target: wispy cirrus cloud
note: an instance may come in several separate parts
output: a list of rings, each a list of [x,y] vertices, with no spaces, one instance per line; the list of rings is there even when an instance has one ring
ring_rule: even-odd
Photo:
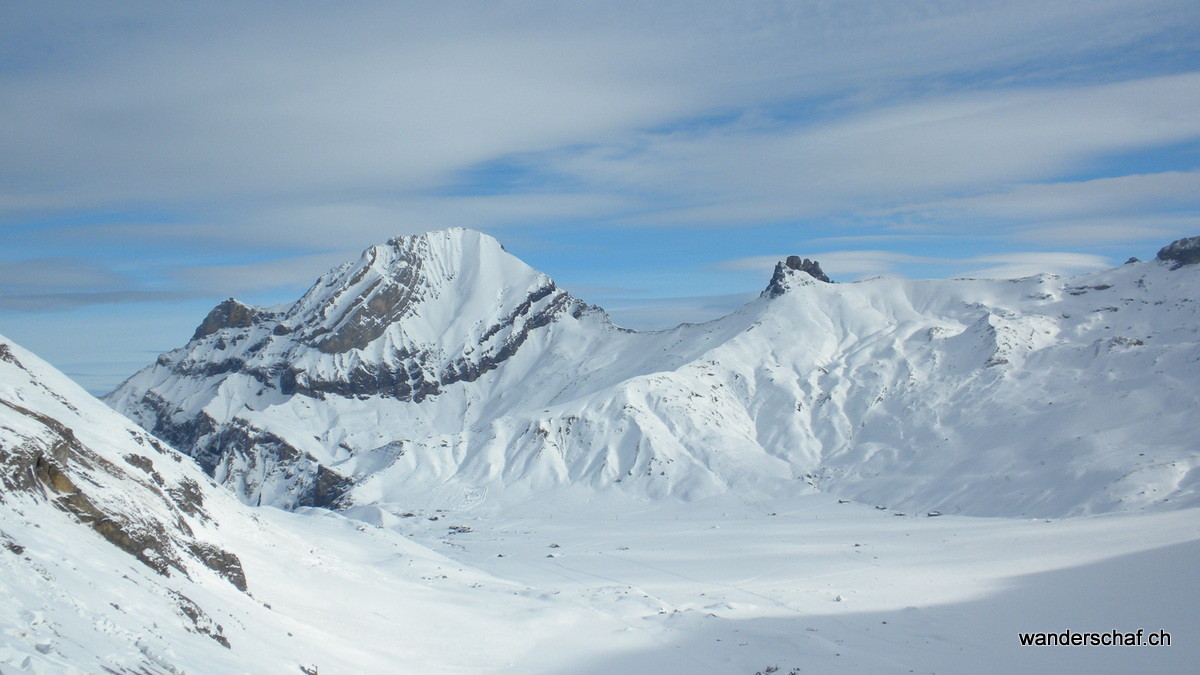
[[[334,258],[397,235],[456,225],[488,230],[567,285],[646,288],[674,297],[694,292],[732,298],[766,278],[713,274],[712,264],[802,242],[842,249],[822,262],[840,275],[1010,273],[1022,262],[984,257],[1069,252],[1107,257],[1191,231],[1200,103],[1200,6],[1192,0],[968,0],[952,3],[858,0],[614,3],[536,0],[522,3],[399,2],[300,6],[246,2],[84,4],[46,0],[0,4],[0,231],[13,284],[0,303],[6,325],[60,346],[45,310],[34,318],[20,307],[56,307],[73,316],[100,302],[124,319],[103,324],[115,332],[168,320],[186,338],[197,318],[167,307],[199,309],[213,296],[237,294],[252,302],[279,302]],[[707,317],[704,300],[679,300],[675,317]],[[1082,270],[1086,259],[1024,257],[1040,264]],[[52,259],[75,259],[56,276],[37,276]],[[147,348],[125,334],[96,344]],[[158,299],[153,312],[132,303]]]
[[[122,290],[123,291],[63,292],[10,294],[0,294],[0,310],[21,313],[50,313],[96,305],[112,305],[175,301],[194,298],[198,294],[188,291],[166,291]]]
[[[972,222],[976,231],[984,227],[1003,230],[1015,239],[1044,243],[1109,243],[1151,238],[1168,239],[1191,233],[1200,218],[1200,171],[1176,172],[1136,174],[1087,180],[1013,184],[1002,190],[928,203],[902,206],[890,212],[914,221],[939,224],[943,230],[954,227],[968,230]]]
[[[1067,276],[1101,269],[1111,266],[1112,262],[1103,256],[1068,252],[1023,252],[997,255],[980,256],[956,262],[973,268],[955,275],[961,277],[990,278],[1019,278],[1042,273],[1049,273]]]
[[[993,191],[996,185],[1042,180],[1082,168],[1097,159],[1128,151],[1200,140],[1200,118],[1189,112],[1200,107],[1200,72],[1082,87],[1018,89],[937,97],[917,103],[886,107],[830,123],[782,124],[773,121],[647,134],[617,145],[607,145],[550,159],[577,179],[613,190],[655,190],[661,207],[639,218],[639,222],[662,224],[747,224],[835,214],[868,214],[883,208],[919,213],[919,207],[896,209],[918,195],[939,198],[930,208],[961,211],[972,210],[1034,213],[1044,209],[1080,208],[1089,196],[1104,195],[1092,212],[1111,206],[1153,202],[1159,193],[1194,204],[1195,173],[1171,172],[1156,176],[1129,176],[1072,185],[1023,185],[1003,193],[948,200],[947,195]]]
[[[65,257],[0,261],[0,310],[22,313],[44,313],[95,305],[122,304],[176,300],[193,296],[194,292],[182,290],[155,290],[139,288],[133,279],[85,259]]]
[[[1200,171],[1175,171],[1151,174],[1136,174],[1079,181],[1060,181],[1030,184],[1015,184],[1002,191],[903,207],[899,211],[961,212],[972,215],[1019,220],[1052,220],[1128,213],[1153,206],[1163,209],[1200,208]]]
[[[1157,241],[1164,243],[1185,236],[1193,235],[1197,230],[1198,214],[1179,215],[1135,214],[1121,216],[1084,218],[1053,221],[1038,221],[1033,225],[1011,229],[1011,237],[1016,240],[1048,245],[1108,245],[1143,240]]]
[[[260,260],[246,263],[182,267],[172,272],[184,286],[203,293],[220,294],[254,293],[274,289],[295,289],[309,286],[321,275],[340,264],[357,258],[359,251],[345,250],[320,254],[299,256],[268,260]]]
[[[960,258],[913,255],[884,250],[844,250],[809,254],[821,264],[823,271],[837,280],[851,280],[880,275],[902,274],[912,268],[937,269],[943,276],[1004,279],[1024,277],[1040,273],[1071,275],[1100,269],[1111,266],[1112,262],[1104,256],[1069,252],[1022,252],[964,257]],[[761,274],[786,257],[782,255],[765,255],[734,259],[715,264],[716,269],[735,271],[752,271]]]
[[[93,261],[81,258],[61,257],[49,257],[32,259],[0,261],[0,293],[30,293],[74,289],[107,290],[130,283],[126,277],[103,267]]]
[[[641,204],[641,222],[776,219],[828,209],[854,196],[896,198],[905,191],[1046,174],[1087,154],[1177,138],[1192,116],[1169,123],[1170,110],[1190,104],[1191,80],[1153,82],[1135,57],[1189,53],[1188,20],[1200,21],[1195,4],[1174,0],[1088,3],[977,0],[949,5],[830,1],[785,5],[764,2],[601,5],[582,3],[386,3],[345,11],[319,7],[298,11],[248,3],[159,6],[136,3],[82,11],[75,4],[8,5],[0,30],[9,77],[0,77],[1,208],[18,217],[61,210],[170,203],[175,209],[218,200],[248,230],[278,233],[278,224],[258,212],[301,201],[323,206],[397,200],[400,212],[419,212],[429,193],[458,185],[466,171],[498,159],[546,153],[546,168],[592,183],[614,183],[630,198],[654,190],[678,199]],[[536,184],[516,185],[546,205],[530,209],[530,220],[554,214],[556,195]],[[1116,78],[1133,84],[1092,89],[1078,85]],[[462,195],[437,201],[438,213],[469,201]],[[570,196],[599,189],[591,184],[557,187]],[[1057,68],[1028,67],[1051,59]],[[366,227],[353,219],[343,229]]]

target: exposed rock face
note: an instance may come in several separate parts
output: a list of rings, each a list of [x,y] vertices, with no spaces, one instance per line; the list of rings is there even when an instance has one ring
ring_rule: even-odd
[[[802,260],[799,256],[791,255],[784,262],[785,266],[790,269],[802,271],[819,280],[828,283],[832,283],[828,276],[822,270],[818,262],[806,258]]]
[[[1156,256],[1156,260],[1172,263],[1172,269],[1177,269],[1183,266],[1200,263],[1200,236],[1178,239],[1159,250]]]
[[[173,419],[171,407],[163,400],[149,393],[143,400],[143,409],[153,421],[152,433],[177,447],[186,448],[203,470],[231,489],[248,504],[259,505],[265,503],[284,508],[307,506],[334,508],[352,482],[336,471],[324,466],[310,454],[296,448],[278,436],[258,429],[242,420],[219,423],[205,411],[185,420]]]
[[[69,417],[79,412],[67,399],[40,384],[6,345],[0,343],[0,357],[6,364],[8,381],[27,379],[19,388],[0,392],[0,503],[47,504],[66,514],[158,574],[168,576],[174,573],[189,576],[196,563],[212,570],[239,589],[246,592],[247,582],[238,556],[215,545],[198,539],[190,522],[206,519],[199,486],[171,477],[177,470],[164,472],[167,463],[180,463],[180,456],[140,430],[129,434],[141,452],[127,452],[118,460],[108,458],[82,441],[73,428],[53,415],[28,407],[34,395],[49,399]]]
[[[208,567],[216,572],[237,588],[244,592],[248,590],[248,586],[240,560],[236,555],[214,545],[202,542],[193,542],[188,545],[188,550]]]
[[[775,297],[785,292],[786,288],[786,280],[796,272],[804,273],[819,281],[827,283],[832,283],[829,277],[822,271],[820,264],[816,261],[790,254],[784,261],[777,263],[772,277],[765,291],[769,297]]]
[[[220,464],[214,468],[214,477],[242,497],[245,502],[258,505],[269,504],[284,508],[307,506],[334,508],[339,505],[339,501],[352,482],[334,470],[323,465],[311,455],[299,450],[277,435],[253,427],[240,420],[234,420],[222,428],[221,433],[214,438],[202,439],[200,445],[209,457],[219,457]]]
[[[197,340],[206,337],[226,328],[244,328],[252,326],[259,319],[262,312],[258,309],[244,304],[233,298],[229,298],[216,306],[206,317],[194,333],[192,339]]]

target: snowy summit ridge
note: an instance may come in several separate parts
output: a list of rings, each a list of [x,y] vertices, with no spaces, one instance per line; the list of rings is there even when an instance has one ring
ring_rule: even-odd
[[[736,312],[711,322],[644,334],[614,327],[602,311],[582,303],[477,231],[455,229],[394,239],[325,274],[291,307],[266,309],[227,300],[210,313],[187,346],[163,355],[107,397],[108,403],[190,454],[245,501],[283,506],[372,504],[442,489],[523,491],[566,485],[691,498],[737,490],[778,495],[817,488],[854,500],[979,515],[1063,515],[1140,508],[1172,508],[1197,502],[1199,454],[1190,442],[1200,382],[1196,265],[1189,264],[1189,239],[1166,247],[1157,259],[1072,278],[1043,275],[1014,280],[871,280],[833,285],[816,262],[793,256],[779,262],[764,293]]]
[[[281,313],[245,305],[232,298],[215,307],[194,334],[192,343],[207,341],[213,349],[203,355],[205,364],[217,360],[244,368],[264,381],[279,378],[283,392],[315,396],[333,394],[346,396],[379,395],[418,401],[439,392],[442,386],[462,380],[471,382],[512,355],[533,329],[550,322],[565,311],[578,317],[590,308],[556,287],[553,281],[505,252],[496,240],[480,233],[459,228],[409,237],[398,237],[366,250],[357,262],[344,264],[321,277],[302,298]],[[236,350],[223,335],[208,339],[226,329],[269,329],[269,333]],[[314,350],[321,367],[288,367],[305,350]]]

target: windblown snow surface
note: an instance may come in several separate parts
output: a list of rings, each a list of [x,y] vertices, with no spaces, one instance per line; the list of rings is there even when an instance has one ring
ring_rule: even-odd
[[[293,305],[261,309],[230,300],[215,308],[186,347],[165,354],[106,398],[109,404],[187,453],[239,499],[221,497],[194,465],[150,456],[167,485],[186,476],[201,487],[210,518],[176,535],[184,550],[192,537],[239,557],[248,591],[187,558],[161,575],[35,490],[5,500],[1,527],[23,553],[0,551],[1,581],[14,609],[3,612],[1,667],[285,672],[301,665],[327,672],[754,672],[1189,671],[1200,656],[1200,601],[1196,423],[1200,388],[1196,266],[1155,260],[1067,279],[824,282],[782,263],[761,297],[721,320],[654,333],[626,332],[479,233],[454,230],[393,240],[330,272]],[[153,441],[14,345],[11,352],[81,413],[42,397],[39,405],[117,467],[137,437]],[[1017,632],[1138,631],[1171,633],[1169,647],[1021,647]],[[222,628],[228,650],[177,610],[164,588],[185,594]],[[32,411],[29,378],[5,369],[5,397]],[[146,479],[133,468],[103,484],[105,491]],[[30,442],[21,435],[4,437],[5,449]]]

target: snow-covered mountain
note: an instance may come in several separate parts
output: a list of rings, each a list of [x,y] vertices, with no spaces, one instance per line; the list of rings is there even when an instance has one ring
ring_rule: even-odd
[[[507,663],[517,671],[548,670],[534,644],[544,640],[583,654],[587,649],[559,633],[567,628],[590,632],[606,630],[605,617],[574,607],[552,606],[518,585],[466,567],[394,533],[315,508],[304,514],[246,507],[205,475],[195,463],[118,414],[32,354],[0,336],[0,599],[0,671],[45,673],[322,672],[458,672]]]
[[[702,497],[729,491],[771,495],[818,489],[849,499],[894,507],[980,515],[1068,515],[1136,508],[1170,508],[1200,504],[1200,451],[1193,440],[1200,395],[1200,265],[1195,264],[1200,238],[1177,241],[1151,260],[1071,278],[1042,275],[1012,280],[872,280],[829,284],[817,264],[794,256],[780,262],[761,296],[723,319],[645,334],[618,328],[598,308],[587,306],[477,232],[454,229],[391,240],[323,276],[294,305],[260,309],[229,299],[210,312],[188,345],[165,354],[105,398],[112,406],[188,453],[246,502],[284,506],[388,503],[447,489],[466,495],[499,488],[512,495],[569,483],[648,496]]]

